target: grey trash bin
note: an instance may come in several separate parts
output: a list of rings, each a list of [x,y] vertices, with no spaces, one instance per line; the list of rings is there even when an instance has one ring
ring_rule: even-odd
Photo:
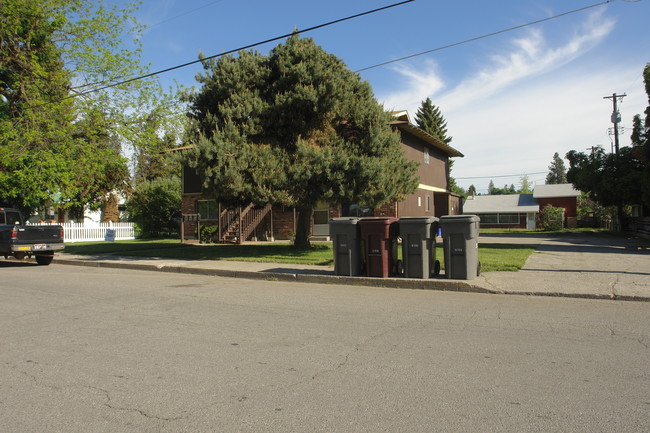
[[[348,276],[355,276],[361,274],[361,255],[359,226],[358,225],[360,219],[352,217],[344,217],[342,218],[334,218],[329,221],[330,235],[333,241],[334,267],[335,275]]]
[[[446,278],[451,279],[465,279],[467,280],[475,278],[480,274],[480,263],[478,259],[478,243],[480,218],[475,215],[452,215],[441,217],[440,222],[442,231],[444,250],[445,272]]]
[[[437,234],[439,219],[434,217],[412,217],[408,218],[400,218],[399,223],[400,236],[402,239],[402,252],[404,276],[408,278],[430,278],[431,275],[438,275],[440,271],[440,262],[436,260],[435,253],[436,244],[435,240]]]

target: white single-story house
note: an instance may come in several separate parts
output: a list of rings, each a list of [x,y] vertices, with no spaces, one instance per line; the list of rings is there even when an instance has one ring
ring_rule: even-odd
[[[488,228],[518,228],[535,229],[538,213],[546,206],[564,207],[565,227],[577,227],[577,198],[581,193],[570,184],[536,185],[532,194],[492,195],[468,197],[463,207],[463,214],[477,214],[481,219],[481,226]]]
[[[463,207],[463,214],[474,214],[479,216],[481,220],[481,227],[489,228],[494,227],[525,228],[533,230],[536,228],[536,219],[540,209],[539,205],[532,194],[511,194],[509,195],[500,195],[472,196],[468,197]]]

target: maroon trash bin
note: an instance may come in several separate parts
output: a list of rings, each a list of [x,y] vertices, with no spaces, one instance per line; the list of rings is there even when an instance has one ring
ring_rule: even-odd
[[[393,252],[399,232],[398,219],[391,217],[383,218],[362,218],[358,223],[360,228],[361,238],[364,244],[364,253],[366,261],[366,272],[368,277],[381,277],[386,278],[394,274],[394,254]]]

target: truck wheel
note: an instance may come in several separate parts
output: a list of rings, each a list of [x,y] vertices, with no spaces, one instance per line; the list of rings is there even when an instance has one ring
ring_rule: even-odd
[[[35,256],[36,261],[38,265],[49,265],[53,260],[53,254],[40,254]]]

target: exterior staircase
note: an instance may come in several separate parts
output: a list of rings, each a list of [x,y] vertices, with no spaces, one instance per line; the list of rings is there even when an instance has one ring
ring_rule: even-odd
[[[271,210],[272,206],[268,204],[263,207],[257,207],[250,203],[247,207],[228,208],[221,210],[219,217],[219,241],[223,243],[241,243],[253,237],[258,231],[270,226]]]

